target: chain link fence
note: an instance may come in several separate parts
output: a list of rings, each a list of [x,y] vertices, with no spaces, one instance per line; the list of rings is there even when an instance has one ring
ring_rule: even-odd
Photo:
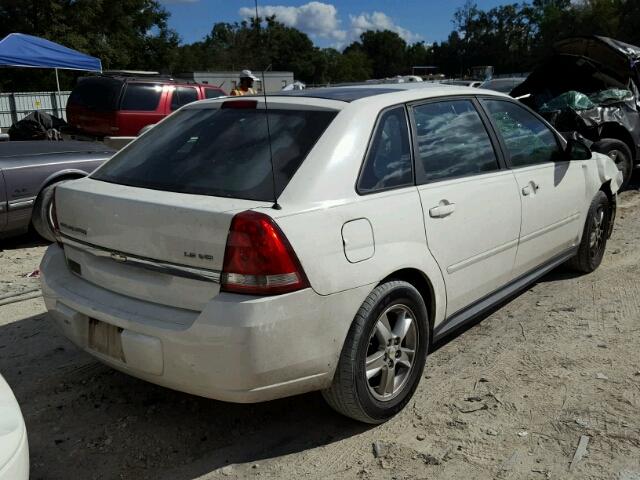
[[[8,129],[12,124],[20,120],[36,109],[66,120],[66,106],[70,93],[69,91],[62,91],[58,96],[58,92],[28,92],[0,93],[0,127],[4,130]]]

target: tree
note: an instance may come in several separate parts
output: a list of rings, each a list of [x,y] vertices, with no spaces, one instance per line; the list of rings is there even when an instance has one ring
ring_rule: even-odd
[[[42,37],[100,58],[104,69],[142,69],[165,70],[174,62],[178,45],[178,36],[167,24],[169,13],[155,0],[3,0],[0,4],[0,38],[12,32],[19,32]],[[23,88],[40,83],[32,73],[18,72],[2,80],[5,88]],[[63,80],[73,77],[69,74]]]
[[[382,31],[367,31],[361,34],[359,42],[355,42],[346,48],[344,53],[348,54],[359,51],[365,54],[371,63],[373,76],[376,78],[381,78],[393,76],[403,73],[407,71],[406,56],[406,43],[397,33],[387,30]]]

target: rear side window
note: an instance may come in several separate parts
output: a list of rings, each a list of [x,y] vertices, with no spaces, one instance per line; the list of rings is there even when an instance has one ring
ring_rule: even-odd
[[[121,91],[123,86],[123,82],[119,80],[108,78],[98,77],[90,78],[81,79],[77,85],[72,91],[68,101],[68,105],[83,107],[93,111],[112,111],[116,110]]]
[[[457,100],[425,104],[414,107],[413,112],[416,126],[417,144],[416,177],[418,183],[423,183],[489,172],[500,168],[489,136],[477,111],[470,100]]]
[[[171,110],[176,110],[181,107],[187,104],[198,100],[198,93],[196,88],[192,87],[176,87],[172,94],[171,106]]]
[[[205,94],[205,98],[209,99],[212,98],[216,98],[224,95],[223,91],[216,89],[208,88],[204,88]]]
[[[269,126],[271,134],[271,145],[268,140],[265,112],[263,109],[240,108],[191,108],[178,112],[156,126],[110,160],[91,177],[99,180],[138,187],[178,192],[265,201],[273,200],[274,194],[270,156],[272,151],[276,185],[275,194],[280,195],[313,146],[336,115],[335,111],[269,109]]]
[[[157,109],[162,93],[162,86],[151,84],[140,84],[130,83],[126,85],[120,109],[127,111],[154,111]]]
[[[408,125],[404,107],[396,107],[382,113],[376,127],[358,183],[358,192],[362,194],[404,186],[413,184],[413,177]]]
[[[482,101],[491,116],[504,141],[512,166],[517,167],[540,164],[546,162],[551,162],[561,157],[560,150],[556,137],[546,125],[527,110],[509,101],[489,100]]]

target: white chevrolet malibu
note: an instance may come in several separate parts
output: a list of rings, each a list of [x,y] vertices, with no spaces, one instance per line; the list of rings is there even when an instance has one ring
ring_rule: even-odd
[[[0,374],[0,480],[27,480],[29,477],[29,458],[27,434],[20,408],[11,389],[2,376]]]
[[[347,87],[296,91],[263,97],[224,98],[187,105],[133,142],[87,178],[63,184],[56,190],[54,219],[60,240],[49,248],[41,265],[43,294],[52,318],[72,342],[114,368],[154,383],[198,395],[233,402],[258,402],[320,389],[333,409],[364,422],[381,423],[403,409],[417,388],[431,344],[565,262],[586,273],[599,266],[613,223],[621,176],[611,158],[592,152],[578,137],[566,140],[534,112],[505,95],[471,88],[398,84],[375,87]]]

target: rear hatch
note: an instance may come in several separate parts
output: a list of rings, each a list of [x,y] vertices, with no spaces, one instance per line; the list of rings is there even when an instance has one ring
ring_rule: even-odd
[[[303,110],[269,105],[269,138],[264,110],[257,108],[258,101],[244,99],[196,105],[185,108],[149,131],[120,152],[90,177],[63,185],[56,190],[57,217],[70,269],[91,283],[122,294],[156,303],[199,311],[219,290],[217,278],[222,270],[228,233],[234,215],[245,210],[272,207],[274,197],[281,193],[337,111],[327,109]],[[272,174],[270,151],[275,169]]]
[[[116,133],[112,128],[116,128],[116,115],[124,82],[118,79],[103,77],[87,77],[81,79],[71,93],[66,106],[67,121],[71,126],[86,133],[98,136],[112,135]]]

